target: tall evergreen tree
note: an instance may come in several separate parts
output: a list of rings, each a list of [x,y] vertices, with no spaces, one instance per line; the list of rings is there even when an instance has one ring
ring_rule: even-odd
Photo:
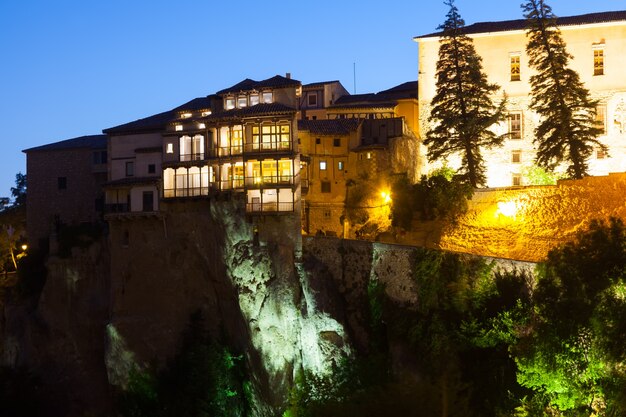
[[[488,83],[486,76],[482,69],[481,59],[475,49],[471,39],[463,34],[464,22],[454,4],[454,0],[447,0],[443,3],[450,7],[445,22],[437,28],[444,31],[440,43],[436,74],[436,94],[431,102],[432,110],[429,120],[433,125],[424,143],[429,147],[428,156],[430,161],[458,153],[462,154],[462,165],[459,171],[464,175],[472,186],[476,187],[485,183],[485,165],[481,152],[481,148],[489,148],[501,145],[504,138],[495,134],[490,127],[504,119],[503,111],[506,99],[496,106],[490,97],[501,88],[495,84]]]
[[[529,0],[521,6],[528,21],[527,35],[528,41],[526,48],[530,66],[536,70],[536,74],[530,77],[532,93],[531,106],[540,116],[541,120],[535,131],[535,143],[537,147],[537,165],[552,170],[561,162],[568,162],[567,174],[573,178],[581,178],[587,175],[588,168],[587,161],[596,146],[606,152],[607,148],[595,138],[602,132],[595,125],[596,101],[590,99],[589,92],[580,80],[578,73],[568,67],[568,62],[572,57],[566,50],[566,45],[556,24],[556,17],[552,12],[552,8],[542,0]]]

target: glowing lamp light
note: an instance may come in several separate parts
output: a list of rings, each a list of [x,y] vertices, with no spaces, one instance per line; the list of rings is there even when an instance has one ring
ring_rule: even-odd
[[[383,199],[384,204],[387,204],[391,202],[391,196],[389,192],[385,191],[383,191],[382,193],[381,191],[381,196]]]
[[[21,247],[22,251],[26,251],[28,249],[28,245],[26,244],[22,244]]]
[[[506,217],[515,218],[518,211],[517,203],[513,201],[502,201],[497,203],[497,207],[496,216],[500,214]]]

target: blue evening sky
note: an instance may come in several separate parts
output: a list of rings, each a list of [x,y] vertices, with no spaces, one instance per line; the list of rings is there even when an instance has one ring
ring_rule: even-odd
[[[417,78],[417,44],[412,41],[413,36],[432,32],[444,20],[447,10],[442,1],[428,0],[399,1],[348,0],[288,1],[282,0],[178,1],[146,0],[0,0],[0,174],[0,196],[8,196],[16,173],[26,171],[23,149],[88,134],[98,134],[104,129],[170,109],[191,99],[213,93],[245,78],[262,79],[287,72],[304,83],[339,79],[350,92],[354,90],[353,66],[356,62],[356,93],[376,92]],[[467,24],[478,22],[521,18],[520,0],[457,0],[456,4]],[[558,16],[626,9],[624,0],[548,0]]]

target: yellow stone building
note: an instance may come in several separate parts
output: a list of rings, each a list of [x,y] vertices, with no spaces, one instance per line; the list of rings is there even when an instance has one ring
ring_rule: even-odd
[[[626,172],[626,78],[624,74],[626,63],[626,11],[615,11],[559,18],[557,22],[568,51],[573,57],[569,66],[578,73],[594,99],[598,99],[597,122],[604,132],[599,138],[610,149],[608,154],[598,150],[589,162],[590,175],[606,175],[611,172]],[[497,83],[508,96],[508,120],[495,128],[498,133],[511,133],[503,147],[483,153],[487,164],[487,186],[494,187],[529,185],[528,171],[533,167],[536,152],[533,143],[534,131],[539,121],[538,115],[529,109],[530,95],[529,79],[533,72],[528,65],[528,57],[525,50],[527,40],[525,32],[526,20],[476,23],[465,27],[465,33],[472,38],[477,52],[482,57],[484,70],[490,82]],[[441,33],[434,33],[413,38],[419,45],[419,105],[420,135],[424,137],[429,128],[430,103],[436,92],[436,67]],[[424,174],[441,165],[444,161],[424,165]],[[451,158],[447,163],[453,167],[458,166],[460,158]]]

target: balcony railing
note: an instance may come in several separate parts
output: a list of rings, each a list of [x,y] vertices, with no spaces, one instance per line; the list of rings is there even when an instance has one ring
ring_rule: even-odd
[[[283,141],[281,142],[270,142],[250,143],[245,145],[245,153],[256,153],[272,151],[288,151],[292,149],[292,141]]]
[[[248,177],[244,180],[247,187],[259,187],[267,185],[292,185],[294,182],[294,176],[290,175],[271,175],[267,176]]]
[[[105,204],[104,209],[106,214],[113,213],[124,213],[130,211],[129,205],[124,203],[125,204],[119,203],[114,203],[112,204]]]
[[[186,197],[207,196],[211,190],[215,190],[216,189],[207,186],[203,187],[196,187],[178,188],[164,189],[164,198]]]
[[[202,153],[181,154],[180,157],[180,161],[183,162],[196,161],[200,161],[205,159],[205,155],[204,152],[200,152]]]
[[[294,202],[267,202],[265,203],[248,203],[246,207],[246,211],[250,213],[287,212],[294,212]]]

